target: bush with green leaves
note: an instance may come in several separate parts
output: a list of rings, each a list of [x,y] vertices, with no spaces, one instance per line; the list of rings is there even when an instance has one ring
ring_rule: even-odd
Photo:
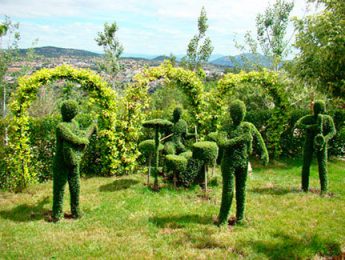
[[[259,132],[253,124],[243,121],[246,114],[246,108],[244,103],[239,100],[235,100],[230,105],[230,115],[232,119],[232,126],[229,130],[227,137],[219,135],[217,142],[219,146],[223,148],[223,157],[221,163],[221,168],[223,180],[222,198],[220,210],[217,223],[219,225],[225,224],[231,207],[234,190],[234,179],[236,179],[236,222],[239,223],[244,219],[245,201],[246,195],[246,183],[248,171],[248,158],[253,149],[253,142],[254,140],[261,153],[261,158],[266,165],[268,162],[268,153],[264,142]]]
[[[64,190],[67,180],[69,184],[70,196],[71,212],[73,218],[79,218],[81,214],[79,206],[80,182],[80,163],[86,147],[89,143],[89,138],[95,129],[95,125],[91,125],[87,132],[81,131],[77,122],[73,120],[78,113],[78,105],[76,101],[72,100],[68,100],[62,104],[61,109],[62,118],[63,122],[59,123],[56,129],[56,150],[53,162],[53,202],[52,217],[55,222],[60,219],[62,215],[63,205]]]
[[[187,169],[187,165],[188,161],[184,156],[168,154],[165,158],[165,164],[168,172],[172,172],[173,174],[173,180],[174,186],[176,189],[177,183],[177,178],[179,174]]]
[[[332,117],[324,114],[326,110],[325,101],[319,100],[314,102],[313,107],[313,114],[304,116],[297,121],[295,127],[304,131],[305,137],[305,142],[303,150],[303,157],[302,180],[302,190],[308,193],[309,187],[309,183],[310,167],[313,155],[315,153],[317,158],[319,169],[319,174],[321,190],[321,193],[326,193],[328,189],[327,168],[327,147],[328,142],[336,133],[335,126]]]
[[[203,162],[203,164],[201,172],[200,172],[204,178],[204,189],[206,193],[207,191],[207,182],[208,178],[207,173],[208,166],[211,165],[212,166],[216,164],[216,160],[218,156],[218,147],[216,143],[217,142],[203,141],[202,142],[198,142],[193,144],[192,151],[192,158]],[[200,178],[201,180],[201,175]]]

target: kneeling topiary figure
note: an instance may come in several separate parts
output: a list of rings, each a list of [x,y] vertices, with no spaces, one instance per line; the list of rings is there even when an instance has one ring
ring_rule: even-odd
[[[298,120],[295,126],[297,128],[299,128],[305,131],[305,142],[303,150],[303,157],[302,180],[302,190],[307,192],[309,188],[309,181],[310,167],[312,159],[313,154],[315,151],[318,162],[319,176],[321,189],[321,193],[326,193],[328,188],[327,175],[327,144],[330,139],[336,134],[336,132],[333,120],[330,116],[322,114],[325,112],[325,103],[322,101],[315,101],[313,108],[313,115],[308,115],[303,117]]]
[[[88,138],[91,136],[95,129],[94,124],[85,132],[80,130],[77,122],[72,119],[78,114],[78,105],[76,101],[72,100],[68,100],[63,103],[61,107],[61,111],[63,122],[59,123],[56,130],[56,153],[53,162],[53,201],[52,218],[54,222],[61,218],[63,205],[64,190],[67,180],[69,184],[71,209],[72,217],[76,218],[80,217],[79,199],[80,189],[80,162],[84,151],[89,142]]]
[[[236,179],[236,222],[239,223],[243,220],[245,207],[246,185],[248,170],[248,157],[252,150],[252,142],[254,138],[261,153],[261,158],[266,165],[269,159],[266,147],[261,135],[254,125],[248,122],[243,122],[246,112],[245,104],[239,100],[231,102],[230,109],[230,113],[233,123],[228,134],[227,138],[218,137],[218,145],[223,148],[223,156],[221,162],[221,168],[223,181],[222,198],[220,210],[217,223],[219,225],[227,223],[228,216],[231,206],[234,190],[234,179]]]
[[[172,140],[166,143],[165,146],[165,150],[167,154],[179,154],[187,151],[185,145],[183,144],[183,140],[189,138],[196,137],[196,133],[189,133],[188,130],[188,126],[186,121],[182,119],[182,108],[178,107],[174,109],[173,114],[173,119],[172,121],[174,125],[171,129],[172,135]]]

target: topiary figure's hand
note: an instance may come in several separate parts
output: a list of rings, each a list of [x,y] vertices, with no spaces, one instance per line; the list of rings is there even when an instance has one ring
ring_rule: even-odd
[[[321,134],[319,134],[315,136],[314,141],[314,149],[320,151],[324,148],[325,143],[325,139],[323,135]]]

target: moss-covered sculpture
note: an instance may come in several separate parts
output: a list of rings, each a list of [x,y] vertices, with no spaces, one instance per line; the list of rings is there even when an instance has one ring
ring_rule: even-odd
[[[141,153],[147,158],[148,170],[147,181],[147,185],[149,185],[151,172],[151,167],[152,157],[154,156],[155,150],[155,140],[151,139],[150,140],[146,140],[139,143],[138,148]],[[164,148],[162,144],[159,144],[158,150],[160,151]]]
[[[186,170],[188,161],[184,156],[178,155],[173,155],[171,154],[166,156],[165,161],[168,172],[171,171],[173,172],[173,180],[174,186],[176,189],[177,179],[177,174],[181,172]]]
[[[203,171],[202,171],[204,178],[204,189],[206,193],[207,191],[207,180],[208,178],[207,173],[207,169],[208,165],[212,165],[216,164],[216,160],[218,155],[218,147],[216,143],[214,142],[206,141],[202,141],[204,142],[198,142],[193,144],[192,152],[193,154],[193,158],[196,159],[203,161]]]
[[[90,137],[95,130],[95,126],[92,124],[86,132],[80,130],[77,122],[72,119],[78,114],[78,105],[76,101],[69,100],[62,103],[61,112],[63,121],[57,126],[56,133],[56,153],[53,162],[53,202],[52,217],[55,222],[60,219],[62,215],[63,206],[64,188],[68,180],[69,185],[70,195],[70,201],[72,217],[76,218],[80,217],[79,199],[80,187],[80,162],[84,151],[89,142],[88,138]]]
[[[236,222],[239,223],[243,220],[244,216],[246,191],[246,186],[248,161],[248,157],[252,150],[252,143],[254,139],[257,145],[256,146],[260,151],[263,162],[267,164],[269,159],[266,147],[261,135],[254,125],[248,122],[243,122],[246,112],[245,104],[239,100],[231,102],[230,109],[230,113],[233,123],[228,134],[228,138],[224,138],[220,135],[217,142],[219,146],[223,148],[223,155],[221,163],[221,168],[223,180],[222,198],[220,210],[218,218],[217,225],[221,225],[227,223],[228,215],[231,207],[234,190],[234,177],[236,180]]]
[[[309,181],[310,167],[312,159],[313,153],[315,152],[318,162],[319,176],[321,189],[321,193],[327,192],[328,188],[327,173],[327,144],[330,139],[336,134],[336,131],[333,120],[330,116],[322,114],[325,112],[325,103],[322,101],[315,101],[313,108],[313,115],[308,115],[301,118],[297,121],[295,127],[301,129],[305,131],[305,142],[303,150],[303,157],[302,180],[302,190],[307,192],[309,188]]]
[[[174,124],[171,130],[172,134],[172,140],[166,143],[165,146],[165,150],[166,154],[178,154],[182,153],[186,151],[186,148],[184,144],[183,145],[183,140],[187,138],[194,137],[196,134],[188,132],[188,126],[185,120],[182,119],[182,108],[178,107],[174,109],[173,114],[173,124]]]
[[[155,149],[154,151],[155,159],[153,172],[154,180],[153,190],[157,190],[159,189],[158,180],[158,174],[159,154],[159,148],[161,132],[162,131],[173,126],[173,123],[167,120],[161,119],[154,119],[150,120],[143,123],[143,126],[147,128],[151,128],[155,129]]]

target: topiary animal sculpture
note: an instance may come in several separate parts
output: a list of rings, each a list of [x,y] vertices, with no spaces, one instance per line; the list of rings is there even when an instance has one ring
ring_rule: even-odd
[[[327,192],[328,188],[327,173],[327,144],[330,139],[336,134],[336,131],[333,120],[330,116],[324,115],[325,109],[325,105],[324,101],[318,100],[313,105],[313,115],[308,115],[301,118],[296,122],[295,127],[301,129],[305,131],[305,142],[303,150],[303,157],[302,180],[302,190],[307,193],[309,188],[309,183],[310,167],[312,159],[313,154],[315,151],[318,162],[319,170],[319,175],[321,190],[321,194]]]
[[[173,126],[173,123],[167,120],[161,119],[154,119],[150,120],[143,123],[143,126],[147,128],[151,128],[155,129],[155,147],[154,152],[155,158],[153,176],[154,174],[154,181],[153,190],[159,190],[158,179],[158,171],[159,157],[159,153],[160,137],[161,133],[160,132],[164,130]]]
[[[234,190],[234,179],[236,179],[236,222],[241,223],[244,217],[246,190],[246,183],[248,171],[248,157],[252,150],[252,143],[254,138],[257,142],[257,146],[260,150],[261,154],[261,158],[266,165],[269,159],[266,147],[261,135],[254,125],[248,122],[243,122],[246,112],[245,104],[239,100],[235,100],[230,105],[230,113],[233,123],[226,139],[220,136],[217,142],[219,146],[223,148],[223,156],[221,162],[221,168],[223,180],[222,198],[220,210],[218,218],[217,225],[221,225],[226,223],[231,206]]]
[[[61,107],[61,111],[63,122],[59,123],[56,130],[56,152],[53,161],[53,197],[52,220],[57,221],[61,218],[63,206],[64,188],[68,180],[69,185],[70,195],[71,212],[73,218],[79,218],[80,216],[79,198],[80,190],[80,162],[84,151],[89,142],[88,138],[90,137],[95,130],[95,125],[90,126],[86,133],[81,131],[77,122],[72,119],[78,114],[78,105],[76,101],[72,100],[68,100],[63,103]]]

